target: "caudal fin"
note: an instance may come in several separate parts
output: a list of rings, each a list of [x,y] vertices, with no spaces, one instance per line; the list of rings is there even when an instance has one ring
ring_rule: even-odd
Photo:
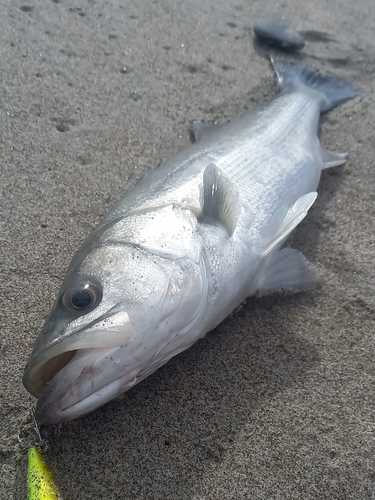
[[[310,67],[301,62],[293,64],[271,58],[271,62],[275,70],[278,80],[279,87],[286,91],[290,91],[305,87],[309,88],[317,92],[321,95],[321,111],[327,111],[355,97],[359,94],[359,89],[345,79],[340,77],[321,74],[318,70]]]

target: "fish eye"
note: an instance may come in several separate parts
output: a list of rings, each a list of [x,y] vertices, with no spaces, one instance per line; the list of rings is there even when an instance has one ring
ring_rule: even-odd
[[[75,292],[74,292],[71,297],[71,302],[74,307],[78,309],[86,308],[86,307],[90,306],[93,300],[93,296],[91,294],[88,290],[80,290]]]
[[[62,301],[66,309],[80,311],[85,312],[91,310],[99,304],[101,297],[98,287],[91,283],[85,283],[75,288],[67,290],[62,297]]]

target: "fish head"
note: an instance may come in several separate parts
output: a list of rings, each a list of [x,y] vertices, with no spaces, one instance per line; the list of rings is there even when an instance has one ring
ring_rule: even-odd
[[[67,272],[54,306],[39,335],[24,372],[23,383],[27,390],[39,399],[36,408],[36,418],[41,424],[48,425],[74,419],[96,409],[131,387],[161,366],[173,356],[187,347],[181,347],[201,316],[207,285],[202,263],[188,258],[173,259],[155,255],[134,246],[109,242],[105,245],[93,245],[74,258]]]

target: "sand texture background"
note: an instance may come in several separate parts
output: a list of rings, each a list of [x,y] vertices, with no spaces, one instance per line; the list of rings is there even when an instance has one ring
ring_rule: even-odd
[[[225,121],[270,100],[276,94],[274,77],[262,50],[254,45],[250,26],[260,15],[284,16],[308,36],[303,56],[320,69],[344,76],[362,88],[361,96],[326,115],[322,121],[322,142],[330,149],[351,154],[347,165],[323,172],[318,200],[289,242],[320,267],[324,282],[318,290],[298,295],[279,294],[251,299],[208,336],[130,391],[122,401],[116,401],[77,421],[50,428],[43,434],[50,446],[46,456],[65,500],[96,499],[156,500],[285,499],[375,499],[375,369],[374,365],[375,275],[375,137],[375,12],[373,0],[264,1],[222,0],[150,1],[90,0],[0,0],[0,169],[1,276],[0,391],[0,499],[26,499],[26,455],[31,436],[26,432],[34,399],[21,385],[23,369],[37,333],[51,307],[71,256],[99,219],[141,174],[188,144],[187,122],[195,118]]]

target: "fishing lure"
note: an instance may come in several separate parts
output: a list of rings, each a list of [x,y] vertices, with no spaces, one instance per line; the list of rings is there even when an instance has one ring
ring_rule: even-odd
[[[28,456],[28,473],[27,477],[28,493],[28,500],[59,500],[60,496],[51,472],[37,447],[34,446],[29,449]]]

